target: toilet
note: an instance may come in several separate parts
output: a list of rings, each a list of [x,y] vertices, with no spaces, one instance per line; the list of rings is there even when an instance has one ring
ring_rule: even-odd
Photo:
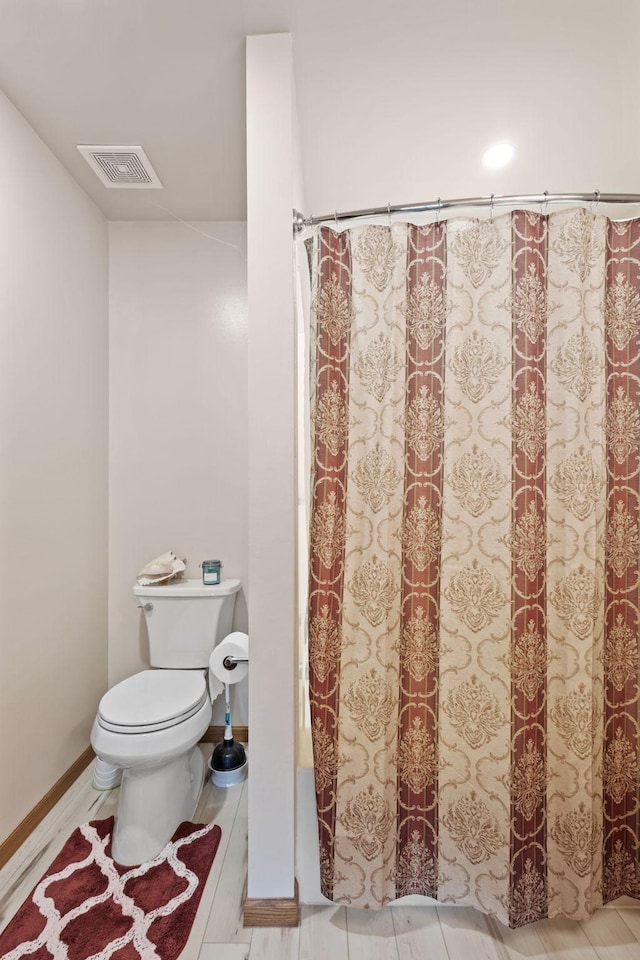
[[[151,669],[142,671],[118,683],[103,696],[91,732],[91,743],[97,758],[123,770],[111,854],[116,862],[128,866],[152,860],[169,840],[181,822],[192,819],[204,783],[205,765],[197,744],[211,723],[212,707],[207,684],[209,659],[216,644],[230,633],[235,600],[241,581],[229,578],[216,585],[204,585],[201,580],[183,580],[164,585],[134,586],[133,592],[145,616],[148,632]]]

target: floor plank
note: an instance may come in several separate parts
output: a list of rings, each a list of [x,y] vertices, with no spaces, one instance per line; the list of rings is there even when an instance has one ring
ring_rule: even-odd
[[[500,938],[494,934],[487,918],[471,907],[439,906],[437,911],[445,944],[450,958],[461,958],[471,957],[475,960],[506,960],[509,956],[508,950]]]
[[[328,906],[310,906],[302,905],[301,910],[299,960],[345,960],[349,960],[346,914],[344,907]]]
[[[602,960],[640,960],[640,944],[632,931],[621,914],[614,910],[600,909],[593,916],[580,922],[581,927],[598,956]]]
[[[534,926],[549,956],[555,960],[598,960],[598,956],[588,939],[579,922],[568,918],[555,918],[536,922]]]
[[[625,908],[620,910],[620,916],[638,941],[640,941],[640,909]]]
[[[346,911],[346,920],[348,939],[349,960],[399,960],[391,909],[387,908],[380,910],[368,910],[349,907]]]
[[[448,954],[436,908],[432,906],[409,906],[405,907],[394,907],[391,912],[396,938],[399,960],[423,960],[428,956],[430,960],[448,960]]]
[[[204,943],[198,955],[198,960],[248,960],[250,953],[250,945],[238,943],[228,944],[210,944]],[[180,960],[184,960],[181,954]]]
[[[502,943],[510,960],[521,960],[525,958],[529,960],[549,960],[549,956],[539,935],[535,924],[531,924],[515,929],[508,928],[494,918],[487,918],[489,927],[492,933],[494,940]]]
[[[231,943],[235,942],[250,943],[252,936],[252,929],[243,927],[242,915],[247,873],[247,816],[248,792],[243,783],[235,818],[229,832],[229,840],[223,858],[219,880],[202,939],[206,943]],[[237,790],[238,786],[216,789]]]
[[[249,960],[297,960],[299,949],[299,928],[280,928],[253,928],[253,934],[249,954]]]
[[[204,888],[202,896],[181,960],[194,960],[198,957],[205,938],[205,933],[221,880],[235,820],[238,816],[241,798],[245,792],[245,784],[241,783],[225,790],[207,782],[195,817],[196,822],[216,822],[221,828],[222,833],[220,843]]]

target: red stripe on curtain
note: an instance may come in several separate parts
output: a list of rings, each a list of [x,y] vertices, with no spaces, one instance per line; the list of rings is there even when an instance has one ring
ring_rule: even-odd
[[[640,220],[623,223],[609,222],[607,233],[606,292],[605,305],[607,398],[607,524],[605,536],[606,606],[604,661],[605,695],[605,736],[603,766],[604,807],[604,848],[603,897],[605,902],[622,895],[640,896],[640,874],[638,868],[638,819],[640,806],[638,637],[640,628],[638,584],[640,468],[640,264]]]
[[[511,926],[518,926],[547,916],[545,855],[546,835],[546,758],[545,735],[547,644],[545,606],[546,580],[546,450],[543,442],[517,443],[515,430],[512,448],[512,522],[511,545],[512,569],[511,697],[511,869],[509,912]],[[526,420],[528,412],[535,410],[535,416],[546,420],[545,383],[547,316],[546,266],[548,237],[547,218],[530,212],[517,211],[512,214],[512,272],[513,374],[512,395],[514,424]]]
[[[440,414],[433,418],[434,430],[429,442],[411,443],[411,431],[405,431],[405,466],[402,531],[402,623],[401,627],[398,753],[398,819],[396,881],[396,897],[415,893],[437,897],[437,819],[438,655],[443,469],[443,434],[434,427],[442,418],[445,364],[444,328],[445,312],[445,226],[432,225],[425,227],[408,226],[407,293],[404,309],[406,328],[406,384],[405,419],[418,416],[429,408]]]
[[[318,284],[313,307],[316,317],[316,397],[312,447],[312,506],[310,540],[309,637],[310,696],[320,851],[321,889],[326,898],[332,899],[338,755],[339,686],[346,521],[349,363],[352,314],[351,293],[351,253],[348,234],[338,234],[325,227],[319,233],[317,257]]]

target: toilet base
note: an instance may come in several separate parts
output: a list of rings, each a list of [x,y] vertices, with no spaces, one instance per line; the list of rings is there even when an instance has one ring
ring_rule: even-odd
[[[115,822],[112,846],[112,857],[117,863],[127,866],[136,865],[153,859],[171,838],[179,824],[193,817],[204,782],[205,762],[197,746],[175,758],[158,766],[129,767],[123,770],[117,814]]]
[[[121,782],[122,774],[122,770],[96,756],[94,761],[93,768],[92,784],[93,788],[99,791],[109,791],[119,786]]]

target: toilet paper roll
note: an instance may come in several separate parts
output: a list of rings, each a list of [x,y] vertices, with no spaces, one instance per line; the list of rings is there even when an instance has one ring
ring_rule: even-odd
[[[209,668],[210,692],[213,699],[222,692],[225,683],[232,684],[238,683],[246,677],[248,672],[248,635],[241,632],[233,632],[214,648],[209,661]],[[244,662],[226,666],[224,661],[228,658],[242,658]]]

